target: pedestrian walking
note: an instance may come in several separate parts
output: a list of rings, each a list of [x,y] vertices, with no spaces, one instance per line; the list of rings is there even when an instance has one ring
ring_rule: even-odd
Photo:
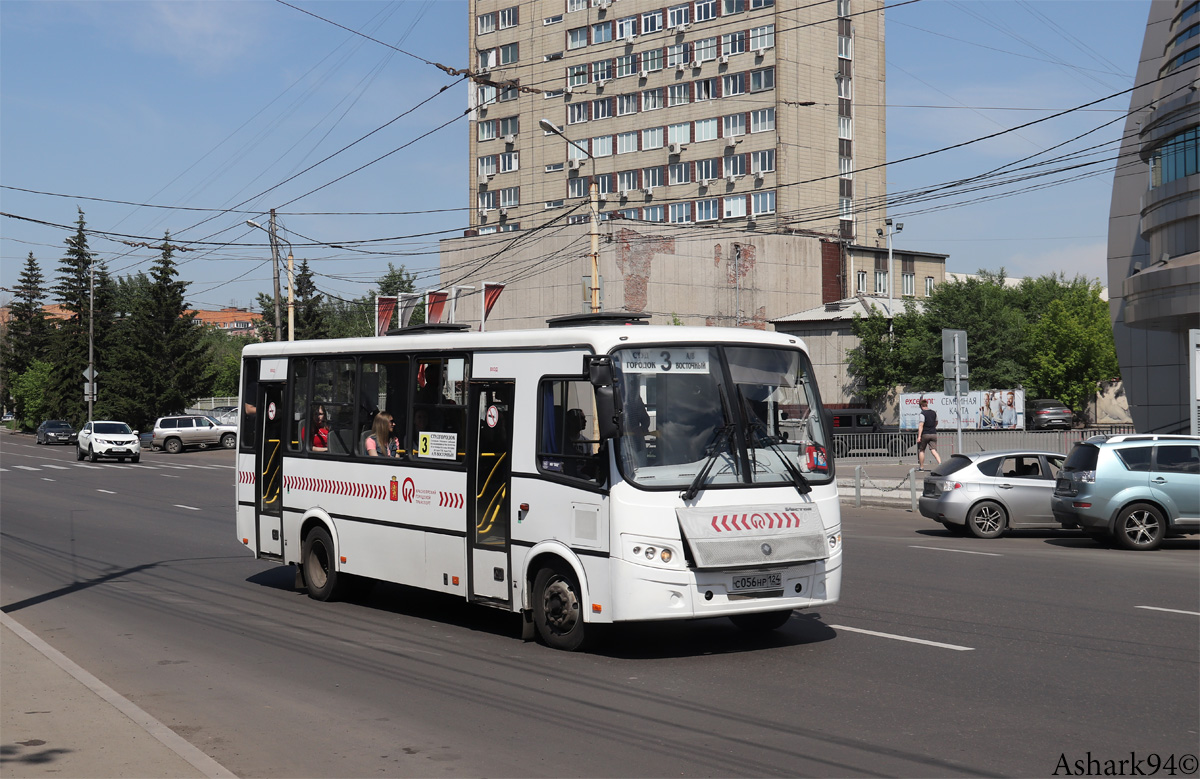
[[[918,447],[918,471],[924,471],[925,453],[927,447],[936,461],[940,466],[941,460],[936,448],[937,440],[936,434],[938,421],[936,412],[928,408],[928,401],[923,399],[920,401],[921,415],[921,420],[919,424],[917,433]]]

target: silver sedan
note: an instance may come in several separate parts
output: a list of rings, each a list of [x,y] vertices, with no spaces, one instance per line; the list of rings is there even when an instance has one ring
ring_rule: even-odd
[[[1024,450],[1007,450],[953,455],[934,469],[925,479],[919,506],[922,515],[939,522],[953,533],[969,533],[978,538],[997,538],[1011,528],[1061,528],[1051,512],[1051,501],[1057,477],[1066,455],[1050,452]]]

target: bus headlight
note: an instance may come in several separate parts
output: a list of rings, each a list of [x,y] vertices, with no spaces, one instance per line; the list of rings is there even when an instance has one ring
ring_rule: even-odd
[[[623,558],[635,562],[660,567],[681,568],[682,558],[676,563],[677,551],[670,545],[669,539],[665,545],[661,539],[648,543],[651,539],[626,535],[622,535],[622,544],[624,551]]]
[[[828,535],[828,544],[831,552],[836,551],[840,547],[841,535],[839,531],[839,533]]]

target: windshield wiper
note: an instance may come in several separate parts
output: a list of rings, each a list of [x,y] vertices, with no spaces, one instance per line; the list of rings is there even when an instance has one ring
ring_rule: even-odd
[[[749,421],[749,426],[761,439],[779,458],[793,481],[793,485],[799,494],[804,495],[810,493],[812,488],[807,480],[779,445],[781,439],[776,436],[772,436],[766,424],[753,413],[739,385],[737,389],[738,397],[741,404],[744,417]]]
[[[698,472],[688,488],[680,493],[680,497],[684,500],[690,500],[696,496],[700,490],[718,456],[725,450],[722,446],[734,429],[734,423],[728,423],[716,429],[704,464]]]

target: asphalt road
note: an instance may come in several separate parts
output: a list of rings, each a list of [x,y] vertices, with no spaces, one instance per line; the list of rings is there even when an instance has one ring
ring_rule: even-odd
[[[234,536],[233,452],[144,453],[141,464],[76,464],[72,448],[35,447],[31,437],[3,435],[0,446],[0,605],[14,618],[239,776],[1037,776],[1106,760],[1197,755],[1200,736],[1200,542],[1170,539],[1159,552],[1127,554],[1066,532],[1026,531],[990,542],[950,536],[938,525],[901,509],[843,509],[846,566],[841,604],[797,616],[776,635],[751,639],[724,620],[613,627],[591,653],[562,653],[519,640],[517,618],[442,596],[384,584],[358,602],[322,604],[293,589],[290,569],[250,558]]]

